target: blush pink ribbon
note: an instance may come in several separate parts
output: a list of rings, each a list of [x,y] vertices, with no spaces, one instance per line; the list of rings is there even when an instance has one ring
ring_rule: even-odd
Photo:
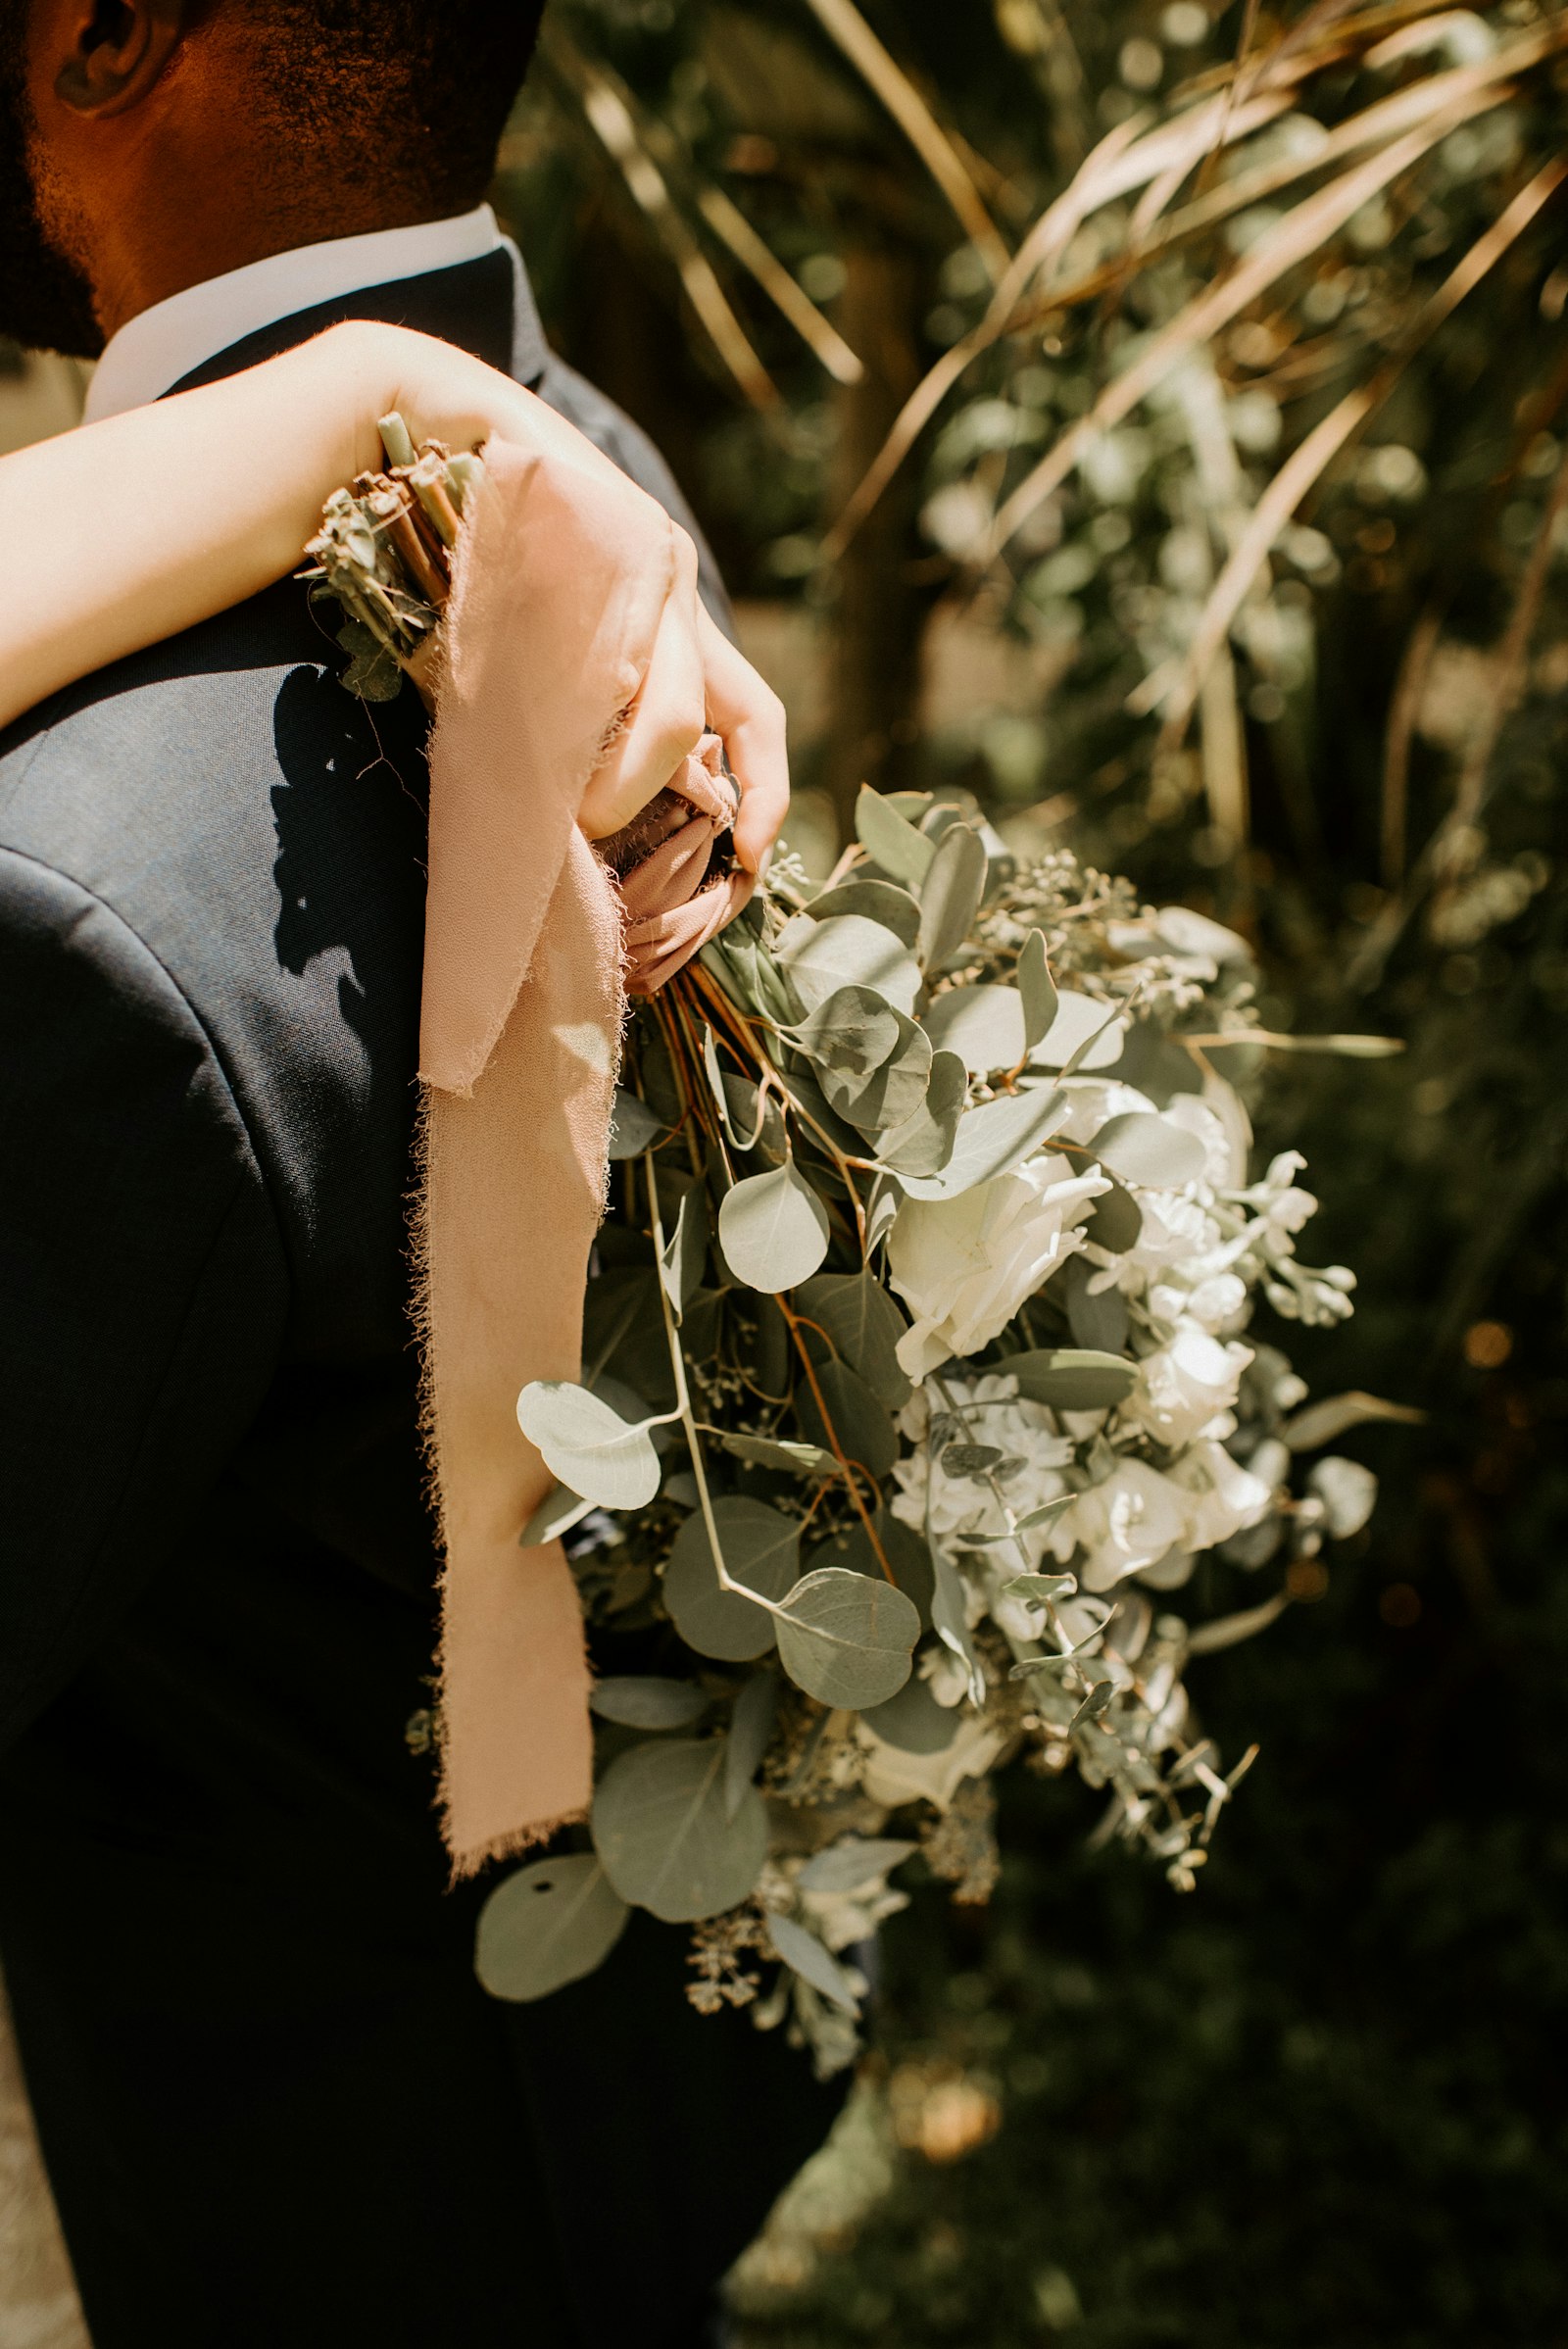
[[[458,1877],[585,1816],[592,1796],[590,1681],[576,1586],[559,1542],[521,1545],[519,1536],[554,1480],[516,1423],[516,1395],[531,1380],[578,1378],[587,1264],[606,1197],[609,1131],[626,993],[646,996],[667,981],[744,904],[753,884],[722,854],[737,801],[715,738],[707,736],[660,802],[619,884],[577,828],[585,790],[629,717],[664,628],[695,629],[695,559],[668,515],[541,405],[529,447],[489,445],[484,484],[467,514],[447,613],[432,749],[427,918],[421,1015],[421,1178],[415,1218],[417,1321],[422,1345],[425,1435],[443,1552],[440,1691],[442,1826]]]

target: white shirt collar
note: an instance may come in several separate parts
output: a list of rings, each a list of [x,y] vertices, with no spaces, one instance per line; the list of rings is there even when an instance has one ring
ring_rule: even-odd
[[[461,265],[499,250],[503,241],[492,208],[487,203],[458,218],[330,240],[273,255],[170,296],[129,319],[107,343],[87,391],[83,420],[93,422],[156,400],[194,369],[247,336],[296,313],[364,289]]]

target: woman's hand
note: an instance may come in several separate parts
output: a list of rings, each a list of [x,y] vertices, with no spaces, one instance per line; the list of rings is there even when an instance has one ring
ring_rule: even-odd
[[[578,822],[589,839],[609,839],[626,827],[666,786],[676,783],[703,734],[717,733],[742,798],[735,827],[735,856],[747,871],[760,875],[784,820],[789,799],[784,709],[778,698],[717,627],[697,598],[697,555],[688,534],[676,530],[678,579],[643,683],[625,725],[585,794]]]

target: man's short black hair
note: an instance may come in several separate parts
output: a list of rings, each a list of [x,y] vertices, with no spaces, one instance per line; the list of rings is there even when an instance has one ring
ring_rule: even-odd
[[[498,143],[537,40],[544,0],[240,0],[261,37],[268,107],[288,149],[307,139],[317,148],[315,163],[332,162],[355,184],[405,190],[437,212],[457,213],[479,203],[492,176]]]

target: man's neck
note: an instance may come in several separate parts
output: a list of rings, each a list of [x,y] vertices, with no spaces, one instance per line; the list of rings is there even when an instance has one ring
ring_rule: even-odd
[[[204,205],[161,223],[158,235],[129,235],[105,257],[94,291],[94,306],[106,342],[138,315],[186,291],[276,256],[307,247],[415,225],[443,215],[441,205],[369,190],[363,199],[324,207],[284,202],[251,212],[222,210],[215,220]]]
[[[372,287],[443,270],[498,253],[502,239],[488,205],[451,219],[421,221],[322,240],[266,255],[213,278],[189,284],[133,315],[106,346],[87,396],[86,419],[93,422],[155,399],[219,355],[279,320]]]

